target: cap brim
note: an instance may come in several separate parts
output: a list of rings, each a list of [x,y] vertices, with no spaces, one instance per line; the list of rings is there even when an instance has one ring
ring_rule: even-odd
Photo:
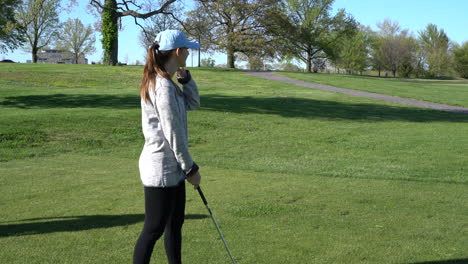
[[[192,49],[199,49],[200,47],[199,43],[187,41],[186,43],[186,47]]]

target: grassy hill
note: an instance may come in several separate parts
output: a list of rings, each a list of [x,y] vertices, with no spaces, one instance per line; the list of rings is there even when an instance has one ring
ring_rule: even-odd
[[[344,88],[396,96],[406,98],[465,107],[468,107],[468,80],[462,79],[449,80],[431,79],[388,78],[384,78],[373,76],[363,76],[339,74],[313,74],[301,73],[279,72],[288,77],[304,81],[315,82],[334,86]]]
[[[192,155],[201,168],[203,188],[238,263],[421,263],[427,261],[468,260],[468,197],[467,146],[468,116],[400,105],[305,88],[256,78],[237,70],[195,69],[190,70],[200,88],[202,108],[189,113],[190,146]],[[0,257],[1,263],[130,263],[134,244],[142,227],[143,215],[143,192],[138,173],[138,158],[143,145],[138,88],[142,67],[110,67],[95,65],[54,65],[6,64],[0,66]],[[187,185],[187,203],[184,233],[183,259],[185,263],[229,263],[229,259],[205,209],[196,192]],[[162,243],[157,243],[153,260],[165,262]],[[367,81],[379,89],[381,81],[356,77],[357,81]]]

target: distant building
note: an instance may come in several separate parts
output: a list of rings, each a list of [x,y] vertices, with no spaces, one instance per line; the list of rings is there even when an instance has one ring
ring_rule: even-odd
[[[37,54],[38,58],[37,62],[40,63],[48,63],[69,64],[77,64],[73,55],[71,52],[58,50],[54,49],[48,49],[46,50],[42,50]],[[78,58],[78,64],[88,64],[88,59],[86,59],[86,58],[82,56]]]

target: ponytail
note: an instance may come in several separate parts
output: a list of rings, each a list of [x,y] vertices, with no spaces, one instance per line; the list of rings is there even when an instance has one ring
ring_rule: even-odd
[[[164,67],[164,64],[170,59],[172,51],[159,51],[159,44],[156,40],[147,51],[146,61],[140,87],[140,97],[147,103],[149,96],[149,89],[154,86],[155,79],[157,74],[161,76],[166,79],[171,80],[171,78]]]

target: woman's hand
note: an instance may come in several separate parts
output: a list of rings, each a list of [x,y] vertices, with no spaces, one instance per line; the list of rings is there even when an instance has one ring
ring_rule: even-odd
[[[194,187],[194,189],[197,189],[201,181],[201,176],[199,172],[196,172],[195,174],[187,178],[187,179]]]
[[[179,67],[179,68],[176,72],[177,79],[178,78],[186,78],[187,76],[187,71],[183,68],[185,67]]]

